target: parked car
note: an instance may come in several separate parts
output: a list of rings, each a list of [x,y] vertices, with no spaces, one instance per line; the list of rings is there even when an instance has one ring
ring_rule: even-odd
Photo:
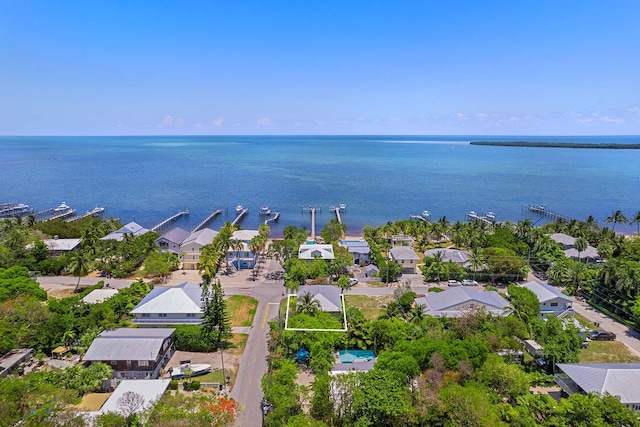
[[[461,281],[464,286],[477,286],[478,284],[478,282],[474,280],[470,279],[465,279]]]
[[[349,284],[353,286],[357,284],[358,283],[358,279],[356,278],[349,278]]]
[[[592,340],[614,340],[616,339],[616,335],[612,332],[601,330],[594,330],[589,333],[588,337]]]
[[[455,286],[462,286],[462,283],[460,281],[454,280],[449,280],[448,282],[448,286],[452,287]]]

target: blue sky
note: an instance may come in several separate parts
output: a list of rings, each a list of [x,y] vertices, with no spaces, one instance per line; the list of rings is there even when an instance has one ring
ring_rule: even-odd
[[[596,1],[301,1],[38,1],[0,0],[0,135],[271,134],[437,134],[591,135],[640,134],[640,2],[636,0]]]

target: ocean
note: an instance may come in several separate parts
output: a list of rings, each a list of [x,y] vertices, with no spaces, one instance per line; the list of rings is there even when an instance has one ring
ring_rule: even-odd
[[[303,207],[320,207],[316,225],[318,229],[335,216],[328,208],[342,204],[348,207],[342,216],[350,234],[358,234],[364,225],[379,225],[428,210],[434,219],[445,216],[452,222],[465,219],[466,212],[494,212],[497,220],[541,219],[539,215],[523,211],[522,204],[545,204],[548,210],[582,220],[592,214],[603,226],[607,216],[619,208],[629,218],[640,209],[640,150],[615,150],[471,146],[469,141],[543,141],[593,143],[640,143],[640,136],[605,137],[497,136],[152,136],[120,137],[0,137],[0,203],[15,202],[25,203],[39,211],[59,205],[63,201],[81,213],[97,206],[107,206],[106,216],[119,218],[121,222],[135,221],[146,227],[151,227],[177,212],[189,208],[190,215],[172,224],[190,230],[218,207],[224,211],[209,226],[218,230],[223,222],[234,218],[236,205],[247,207],[250,211],[241,223],[241,228],[256,228],[264,218],[257,213],[264,204],[281,213],[279,222],[272,226],[272,235],[279,236],[286,225],[310,226],[310,215]],[[636,226],[618,226],[616,230],[632,232]]]

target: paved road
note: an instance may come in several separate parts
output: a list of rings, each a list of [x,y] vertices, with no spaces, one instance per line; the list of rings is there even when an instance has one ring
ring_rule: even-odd
[[[40,276],[36,278],[39,283],[44,290],[68,288],[74,288],[78,282],[78,278],[70,276]],[[90,277],[84,277],[80,279],[80,287],[85,287],[92,286],[101,281],[103,281],[111,287],[119,289],[127,287],[133,282],[132,280],[122,279],[92,278]]]

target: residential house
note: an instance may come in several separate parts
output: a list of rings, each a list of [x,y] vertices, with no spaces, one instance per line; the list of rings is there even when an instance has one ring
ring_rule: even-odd
[[[531,281],[521,286],[528,289],[536,295],[540,304],[540,310],[539,317],[543,318],[549,315],[554,315],[558,317],[573,313],[572,304],[574,300],[570,297],[561,293],[558,289],[550,285],[541,283],[536,281]]]
[[[182,254],[183,269],[188,270],[197,270],[199,267],[199,260],[204,246],[212,243],[218,232],[208,228],[204,228],[189,235],[180,245],[180,251]]]
[[[640,363],[604,363],[582,364],[565,364],[561,363],[556,365],[562,372],[554,377],[555,381],[567,394],[580,393],[596,393],[602,395],[608,394],[619,399],[623,405],[636,411],[640,411]]]
[[[470,256],[469,252],[463,250],[444,248],[437,248],[425,251],[424,256],[427,257],[435,257],[439,253],[441,254],[443,262],[451,262],[456,264],[467,269],[470,265],[469,260]]]
[[[309,263],[318,258],[327,261],[332,261],[335,257],[332,244],[317,244],[304,244],[300,245],[298,254],[298,258],[306,261]]]
[[[297,292],[297,298],[300,298],[307,293],[312,295],[316,301],[318,301],[320,305],[320,310],[328,312],[342,312],[343,308],[343,296],[340,289],[336,286],[328,285],[302,285]]]
[[[345,240],[340,243],[340,246],[346,247],[354,260],[354,264],[359,265],[363,264],[368,265],[370,262],[370,248],[368,244],[365,240]]]
[[[124,380],[120,382],[115,390],[104,403],[99,411],[90,413],[96,416],[106,413],[114,413],[126,416],[130,415],[127,410],[133,409],[135,413],[143,412],[151,408],[162,396],[168,387],[171,380],[167,379],[151,379],[147,380]],[[132,392],[139,396],[141,400],[140,405],[133,408],[125,408],[120,404],[120,400],[127,392]]]
[[[33,349],[29,348],[23,348],[19,349],[15,349],[11,350],[5,354],[0,358],[0,377],[8,375],[13,369],[17,368],[19,364],[30,359],[33,355]]]
[[[600,258],[597,249],[589,245],[588,244],[584,251],[579,252],[575,248],[575,244],[576,238],[563,233],[555,233],[550,235],[550,238],[562,246],[564,252],[567,257],[584,262],[595,262],[601,259]]]
[[[430,292],[424,297],[416,298],[415,303],[424,306],[424,313],[432,316],[453,318],[461,316],[467,312],[474,310],[482,310],[495,316],[508,316],[511,312],[509,302],[501,296],[498,292],[492,291],[480,291],[463,287],[454,287],[441,292]]]
[[[137,325],[162,325],[185,324],[200,324],[202,321],[202,290],[201,285],[189,282],[186,282],[174,287],[155,287],[131,312],[135,317],[133,323]]]
[[[172,339],[175,329],[169,328],[119,328],[119,329],[103,331],[93,342],[85,354],[82,360],[93,363],[104,363],[111,366],[113,370],[113,378],[122,379],[155,379],[159,377],[161,369],[165,367],[173,354]]]
[[[47,257],[52,258],[78,250],[80,246],[81,239],[77,238],[69,239],[60,239],[56,236],[52,239],[46,239],[41,241],[47,246]],[[33,247],[33,244],[30,244],[26,247],[29,249]]]
[[[370,264],[365,267],[365,271],[366,277],[371,277],[378,276],[379,274],[379,268],[376,266],[372,264]]]
[[[178,227],[171,230],[161,236],[155,240],[155,244],[159,247],[161,251],[165,252],[169,252],[178,255],[180,252],[180,246],[184,240],[188,238],[190,234],[189,232],[183,229]]]
[[[101,241],[111,240],[122,241],[126,233],[134,236],[138,236],[144,234],[149,231],[149,230],[134,222],[130,222],[119,229],[113,232],[108,234],[100,239]]]
[[[230,263],[236,270],[241,269],[252,269],[255,265],[258,254],[253,252],[249,244],[253,238],[259,235],[258,230],[237,230],[232,235],[231,239],[240,242],[240,244],[237,248],[231,247],[228,250],[227,256]]]
[[[392,261],[399,263],[402,267],[402,274],[416,274],[417,270],[417,265],[419,257],[411,247],[407,246],[393,246],[389,252]]]
[[[108,288],[104,288],[102,289],[96,289],[92,291],[84,297],[83,296],[82,301],[88,304],[93,304],[100,303],[112,297],[118,293],[118,289]]]

